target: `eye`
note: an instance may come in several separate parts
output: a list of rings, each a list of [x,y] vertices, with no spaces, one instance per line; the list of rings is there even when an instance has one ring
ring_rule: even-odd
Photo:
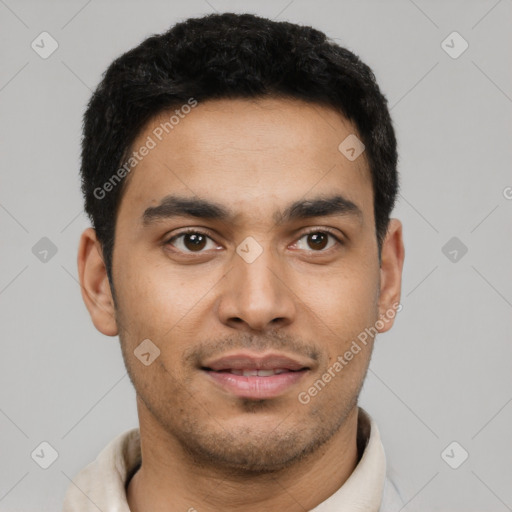
[[[165,242],[165,246],[169,244],[183,252],[191,252],[200,253],[208,245],[208,241],[212,242],[213,246],[209,249],[217,247],[213,242],[213,240],[206,234],[202,232],[194,230],[188,230],[172,237]],[[173,242],[177,241],[177,243]]]
[[[173,236],[163,244],[171,245],[179,251],[186,253],[200,253],[206,250],[218,248],[211,237],[205,233],[194,229],[190,229]],[[308,250],[314,252],[325,252],[337,244],[342,245],[343,243],[339,238],[328,230],[324,229],[322,230],[316,229],[304,234],[295,242],[294,246],[299,249]],[[305,239],[305,244],[302,240]],[[210,247],[207,246],[210,242]],[[308,247],[305,247],[306,243]]]
[[[295,244],[299,249],[311,250],[315,252],[324,252],[332,247],[337,244],[335,243],[342,244],[342,243],[334,234],[329,231],[325,230],[314,230],[316,231],[311,231],[301,236]],[[309,247],[309,249],[306,247],[301,247],[301,240],[306,239],[306,243]],[[329,236],[332,242],[329,246]]]

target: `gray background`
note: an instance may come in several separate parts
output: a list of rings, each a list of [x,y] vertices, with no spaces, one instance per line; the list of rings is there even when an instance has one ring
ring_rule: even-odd
[[[313,25],[359,55],[374,71],[391,108],[399,142],[402,189],[394,215],[403,221],[406,251],[402,304],[394,329],[379,336],[361,401],[379,425],[389,464],[404,487],[408,504],[403,511],[512,511],[512,285],[512,200],[511,145],[512,105],[512,1],[300,1],[156,1],[134,2],[0,0],[0,136],[2,143],[0,205],[1,246],[0,303],[3,336],[0,361],[0,511],[58,511],[71,478],[90,461],[120,432],[137,425],[135,394],[125,370],[117,338],[107,338],[96,331],[83,304],[77,279],[76,260],[79,236],[89,224],[83,212],[78,173],[81,114],[103,71],[113,59],[153,33],[162,32],[181,19],[217,11],[253,12],[271,18]],[[51,56],[43,60],[30,46],[42,31],[48,31],[60,46]],[[44,440],[58,451],[58,459],[45,471],[30,456]],[[470,44],[459,58],[450,58],[440,43],[455,30]],[[455,440],[461,445],[448,455],[453,465],[466,449],[470,456],[457,470],[448,466],[440,453]],[[58,248],[44,263],[34,254],[45,236]],[[457,244],[441,250],[453,236]],[[462,243],[468,252],[461,257]]]

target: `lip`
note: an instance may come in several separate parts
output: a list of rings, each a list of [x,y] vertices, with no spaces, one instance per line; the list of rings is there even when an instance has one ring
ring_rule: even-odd
[[[264,355],[247,352],[239,352],[216,359],[207,361],[201,367],[217,371],[232,369],[249,369],[253,370],[258,369],[268,370],[281,368],[296,371],[305,368],[310,368],[308,362],[279,353],[269,353]]]
[[[275,398],[285,393],[293,386],[299,382],[310,369],[307,362],[282,354],[274,353],[263,355],[244,352],[233,354],[205,362],[201,369],[220,388],[237,397],[257,400]],[[287,370],[286,372],[267,376],[247,376],[232,374],[227,370],[278,370]]]

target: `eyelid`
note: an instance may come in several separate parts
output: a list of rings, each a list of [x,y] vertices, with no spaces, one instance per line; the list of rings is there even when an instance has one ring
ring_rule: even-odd
[[[200,228],[188,227],[190,228],[185,228],[181,231],[164,240],[163,245],[165,246],[170,244],[174,240],[179,237],[190,233],[195,234],[199,234],[204,236],[208,238],[214,242],[217,243],[213,237],[210,232],[204,231]],[[189,254],[195,254],[191,250]],[[201,251],[196,254],[200,254],[205,251]],[[181,252],[183,251],[178,251]]]
[[[305,231],[301,231],[299,236],[295,239],[294,244],[296,242],[308,234],[322,232],[326,233],[332,236],[339,245],[344,245],[345,242],[338,232],[330,228],[324,227],[310,227]],[[185,228],[181,231],[173,235],[169,238],[166,238],[163,244],[167,246],[170,242],[179,237],[190,233],[202,235],[217,243],[211,235],[210,233],[200,228],[189,227],[191,228]],[[321,253],[330,251],[329,250],[325,251],[318,251],[310,250],[309,252],[322,254]],[[202,251],[195,253],[197,254],[201,254],[206,251]],[[185,254],[193,254],[195,252],[191,251]]]
[[[302,233],[298,239],[299,239],[308,234],[312,233],[323,232],[327,233],[331,235],[340,243],[344,243],[343,237],[339,235],[338,231],[330,228],[324,227],[314,227],[312,228],[307,228],[307,231],[302,232]]]
[[[332,250],[340,249],[340,245],[341,246],[345,245],[345,241],[343,237],[339,235],[337,231],[330,228],[324,227],[314,227],[310,228],[306,231],[301,232],[300,236],[298,236],[293,244],[295,244],[304,237],[312,233],[325,233],[331,236],[336,242],[333,246],[329,248],[324,250],[320,250],[316,251],[312,249],[305,251],[310,254],[319,256],[331,253]]]

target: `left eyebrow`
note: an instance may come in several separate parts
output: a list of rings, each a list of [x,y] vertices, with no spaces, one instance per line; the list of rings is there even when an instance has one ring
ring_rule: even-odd
[[[232,221],[236,216],[232,211],[217,203],[201,199],[171,195],[163,198],[159,205],[147,208],[142,215],[142,222],[145,228],[159,220],[182,216],[186,216],[205,219],[227,221]],[[338,215],[357,218],[359,222],[363,220],[363,211],[353,202],[339,194],[328,197],[320,197],[308,200],[299,200],[292,203],[282,212],[274,212],[273,219],[277,226],[300,219]]]
[[[294,220],[338,215],[357,218],[359,221],[363,221],[363,212],[355,203],[341,195],[336,195],[326,198],[317,198],[309,200],[296,201],[286,208],[282,214],[274,213],[274,219],[277,226]]]

